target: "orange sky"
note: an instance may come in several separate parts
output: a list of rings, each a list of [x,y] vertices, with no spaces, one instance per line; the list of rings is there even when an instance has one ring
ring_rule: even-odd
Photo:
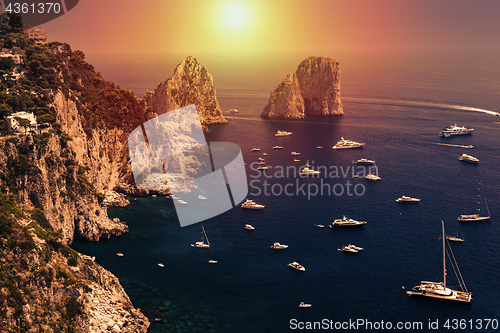
[[[500,44],[500,21],[498,17],[500,1],[432,0],[411,1],[393,0],[306,0],[217,0],[213,1],[187,0],[178,1],[152,0],[140,2],[128,0],[82,0],[74,9],[64,16],[44,25],[51,39],[70,43],[74,49],[80,49],[89,55],[124,55],[165,54],[239,56],[296,53],[306,55],[319,55],[334,56],[338,53],[347,52],[371,53],[375,52],[458,51],[476,50],[481,53],[490,50],[498,51]],[[241,26],[227,19],[227,9],[231,6],[242,8],[244,15],[235,10],[236,22],[241,21]]]

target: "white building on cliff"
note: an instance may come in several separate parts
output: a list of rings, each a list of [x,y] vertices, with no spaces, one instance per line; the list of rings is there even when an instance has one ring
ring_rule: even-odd
[[[17,120],[15,119],[16,117],[29,120],[30,122],[30,126],[35,130],[37,126],[37,122],[36,117],[33,113],[29,113],[24,111],[20,111],[12,114],[6,118],[10,128],[15,132],[21,133],[25,131],[24,130],[19,124]]]

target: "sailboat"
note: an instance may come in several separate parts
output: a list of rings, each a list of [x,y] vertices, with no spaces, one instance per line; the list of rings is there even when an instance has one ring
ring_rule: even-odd
[[[208,238],[204,229],[203,225],[202,224],[202,228],[204,236],[203,238],[202,236],[202,241],[196,242],[195,244],[191,244],[191,246],[201,248],[209,248],[210,246],[210,244]],[[207,243],[204,242],[205,238],[207,242]]]
[[[486,198],[483,194],[487,211],[487,216],[480,216],[480,207],[477,209],[478,213],[476,214],[466,215],[462,215],[458,217],[458,221],[465,222],[484,221],[489,220],[490,218],[490,214],[489,209]],[[481,182],[480,181],[480,185],[481,187],[477,189],[480,191],[482,186]],[[478,201],[479,206],[480,205],[480,201]],[[480,195],[477,196],[480,197]]]
[[[446,235],[446,239],[449,241],[459,242],[463,242],[464,240],[463,238],[459,237],[459,229],[460,225],[457,221],[457,234],[456,236]]]
[[[366,177],[365,175],[365,179],[375,181],[381,180],[381,177],[378,176],[378,168],[375,163],[375,161],[373,161],[373,167],[370,167],[371,171]]]
[[[445,300],[467,303],[471,303],[473,297],[472,293],[468,292],[450,247],[449,248],[449,256],[451,253],[450,262],[453,257],[452,265],[453,269],[456,273],[462,291],[454,290],[447,287],[446,280],[447,273],[446,272],[446,239],[445,235],[444,222],[442,221],[443,263],[443,282],[437,282],[421,281],[420,285],[413,287],[413,291],[407,291],[406,293],[411,296],[421,296]]]

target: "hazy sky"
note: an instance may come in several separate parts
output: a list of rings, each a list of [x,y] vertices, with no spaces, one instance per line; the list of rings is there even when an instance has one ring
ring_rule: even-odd
[[[66,42],[90,55],[185,54],[199,55],[206,54],[230,56],[237,55],[300,53],[323,55],[334,55],[339,52],[432,52],[451,51],[484,52],[500,50],[500,1],[442,0],[421,0],[417,1],[391,0],[231,0],[204,1],[200,0],[147,0],[143,1],[121,0],[82,0],[74,9],[64,16],[44,25],[51,40]]]

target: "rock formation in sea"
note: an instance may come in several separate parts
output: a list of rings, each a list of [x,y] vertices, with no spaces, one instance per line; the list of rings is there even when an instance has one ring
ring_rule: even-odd
[[[205,65],[200,65],[196,58],[189,56],[180,63],[176,68],[172,77],[162,83],[153,91],[148,91],[144,98],[149,106],[151,106],[155,113],[160,114],[193,104],[196,106],[202,125],[217,124],[225,124],[227,122],[222,113],[216,97],[216,91],[213,80]]]
[[[261,114],[262,118],[295,119],[300,119],[306,116],[316,116],[339,115],[343,115],[343,109],[340,94],[340,68],[339,64],[335,59],[328,57],[308,57],[300,63],[296,71],[287,75],[283,82],[274,88],[266,106]],[[295,85],[292,74],[295,74],[299,90],[290,88]],[[303,107],[303,113],[297,112]],[[302,98],[297,98],[299,94]]]
[[[304,100],[301,93],[296,73],[292,72],[277,86],[272,90],[270,98],[262,113],[261,117],[272,119],[299,119],[304,118]]]

